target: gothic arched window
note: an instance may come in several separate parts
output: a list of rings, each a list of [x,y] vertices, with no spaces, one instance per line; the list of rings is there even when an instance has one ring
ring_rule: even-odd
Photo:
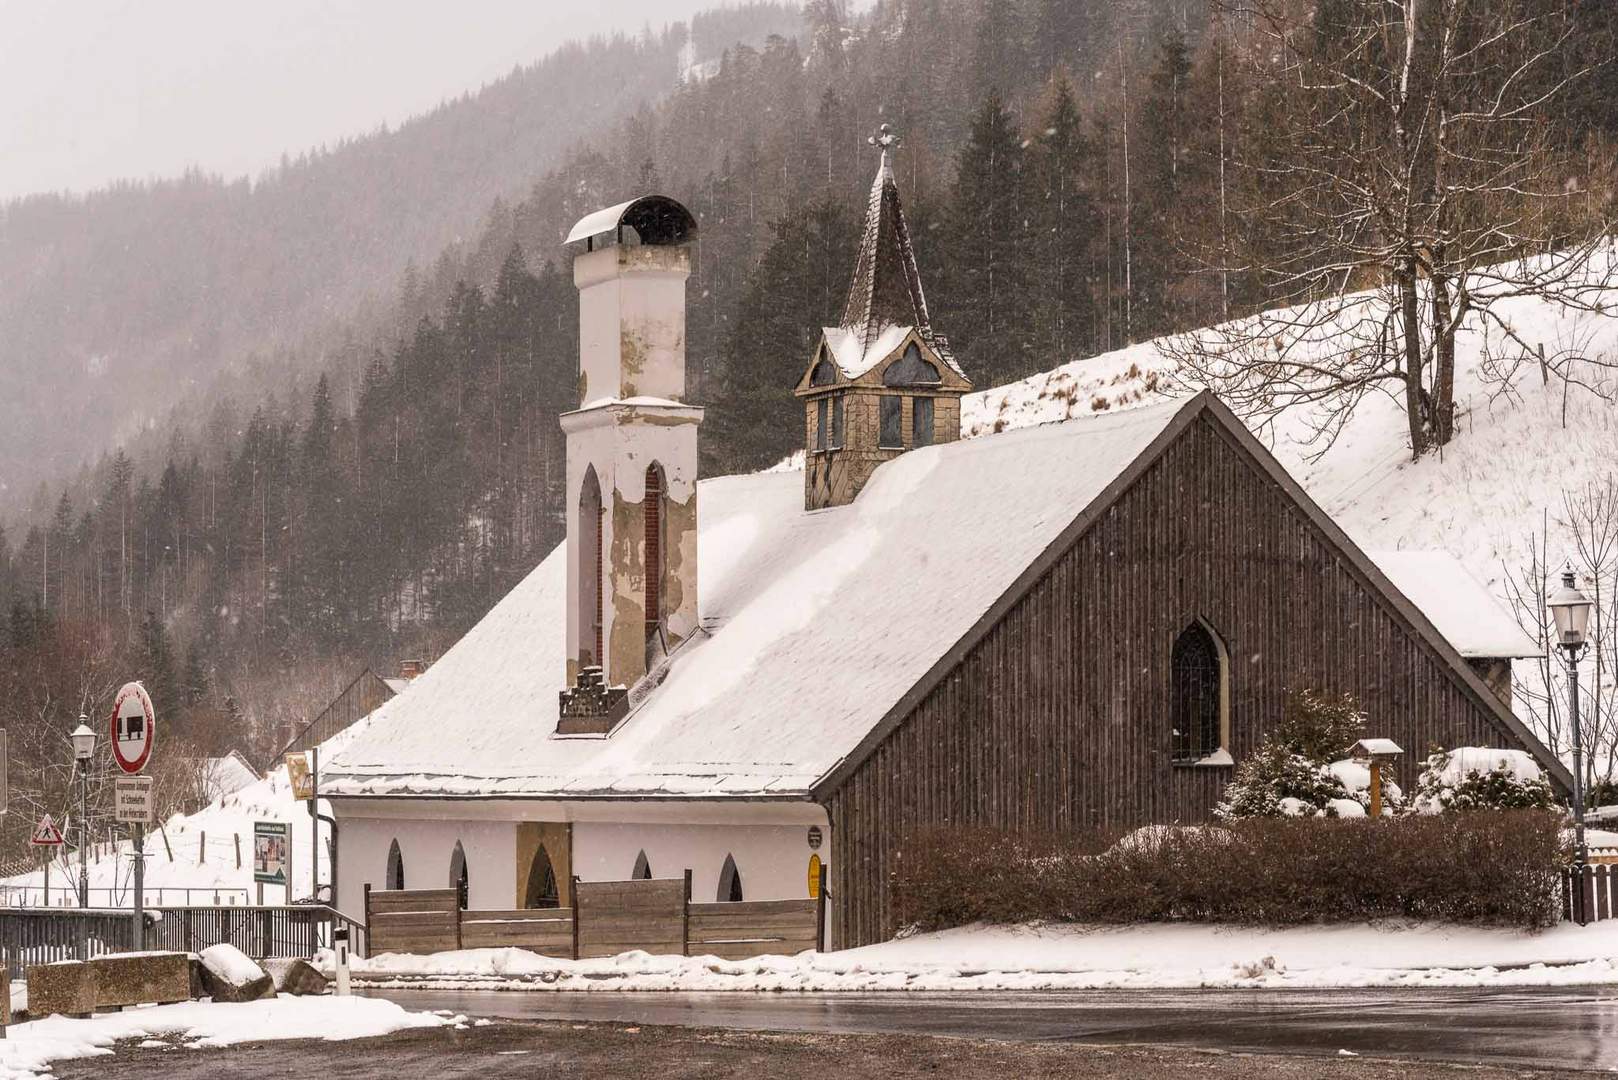
[[[581,486],[579,506],[579,526],[580,548],[578,555],[579,650],[581,666],[604,665],[602,592],[603,572],[603,504],[600,486],[594,467],[588,467]]]
[[[730,854],[727,854],[719,879],[717,902],[740,902],[744,899],[742,883],[733,858]]]
[[[458,906],[463,910],[468,909],[469,881],[466,856],[461,842],[457,841],[453,850],[450,865],[449,886],[457,891]]]
[[[837,380],[835,369],[830,361],[822,355],[813,367],[810,377],[810,386],[816,386],[834,385]]]
[[[899,359],[890,364],[883,374],[883,384],[892,387],[926,385],[934,385],[942,382],[938,369],[923,358],[917,345],[913,340],[906,348]]]
[[[392,890],[403,890],[405,886],[404,870],[400,848],[396,838],[391,844],[387,857],[386,888]]]
[[[542,844],[536,852],[530,864],[525,892],[524,907],[529,909],[544,908],[556,908],[560,906],[558,883],[551,861],[545,848]]]
[[[638,854],[631,876],[632,880],[649,880],[653,877],[645,851],[641,850]]]
[[[1199,762],[1225,748],[1228,706],[1228,667],[1225,648],[1205,622],[1197,618],[1175,640],[1171,654],[1170,716],[1173,741],[1173,760],[1177,762]]]

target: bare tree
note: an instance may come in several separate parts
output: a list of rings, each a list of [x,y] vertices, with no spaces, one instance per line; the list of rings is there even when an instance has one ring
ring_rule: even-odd
[[[1562,16],[1548,7],[1487,0],[1349,0],[1305,7],[1290,0],[1227,0],[1232,21],[1252,28],[1242,56],[1256,79],[1280,80],[1288,92],[1276,96],[1276,137],[1239,164],[1248,175],[1235,214],[1255,239],[1243,257],[1278,309],[1177,338],[1167,348],[1181,363],[1184,381],[1213,386],[1262,425],[1292,405],[1316,406],[1316,436],[1328,444],[1367,393],[1383,392],[1403,403],[1413,455],[1445,445],[1454,436],[1456,338],[1464,327],[1489,327],[1530,353],[1535,346],[1512,323],[1505,300],[1530,296],[1595,311],[1614,272],[1605,247],[1606,206],[1567,181],[1578,173],[1552,121],[1552,105],[1584,72],[1562,73],[1556,61],[1572,30]]]
[[[1590,644],[1583,661],[1580,731],[1588,789],[1618,774],[1618,650],[1618,482],[1611,474],[1576,491],[1564,491],[1558,527],[1566,549],[1557,557],[1549,557],[1550,521],[1542,527],[1541,535],[1529,539],[1527,564],[1507,577],[1507,597],[1521,627],[1540,644],[1543,656],[1531,662],[1521,662],[1515,672],[1514,697],[1518,714],[1524,716],[1552,752],[1561,756],[1571,751],[1571,726],[1567,722],[1567,685],[1565,665],[1556,646],[1554,628],[1545,605],[1547,592],[1565,565],[1570,565],[1595,604],[1590,623]]]

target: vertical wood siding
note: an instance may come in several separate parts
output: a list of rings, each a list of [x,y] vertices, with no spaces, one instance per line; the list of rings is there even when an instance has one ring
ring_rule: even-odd
[[[1289,687],[1352,693],[1368,715],[1368,735],[1392,738],[1406,749],[1396,779],[1408,789],[1429,746],[1514,745],[1481,702],[1278,486],[1205,417],[1179,437],[827,799],[838,858],[831,869],[837,945],[860,945],[891,935],[887,886],[897,837],[909,826],[952,824],[1053,830],[1207,820],[1233,769],[1171,765],[1169,655],[1175,636],[1199,615],[1215,629],[1230,650],[1231,754],[1243,760],[1278,716]]]

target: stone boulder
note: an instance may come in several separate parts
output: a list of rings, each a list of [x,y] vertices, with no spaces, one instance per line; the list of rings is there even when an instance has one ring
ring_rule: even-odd
[[[275,996],[273,979],[261,966],[232,945],[221,943],[202,950],[198,955],[202,965],[202,982],[207,995],[217,1002],[237,1003]]]
[[[301,996],[313,996],[323,994],[327,987],[327,979],[306,960],[299,958],[272,958],[264,961],[263,966],[273,978],[275,992]]]

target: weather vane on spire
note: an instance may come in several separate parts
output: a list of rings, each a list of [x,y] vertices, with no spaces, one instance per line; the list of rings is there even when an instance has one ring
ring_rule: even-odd
[[[888,175],[892,175],[893,154],[901,144],[901,139],[899,135],[893,132],[890,124],[882,123],[877,132],[868,138],[868,144],[880,148],[882,154],[881,163],[881,172]]]

